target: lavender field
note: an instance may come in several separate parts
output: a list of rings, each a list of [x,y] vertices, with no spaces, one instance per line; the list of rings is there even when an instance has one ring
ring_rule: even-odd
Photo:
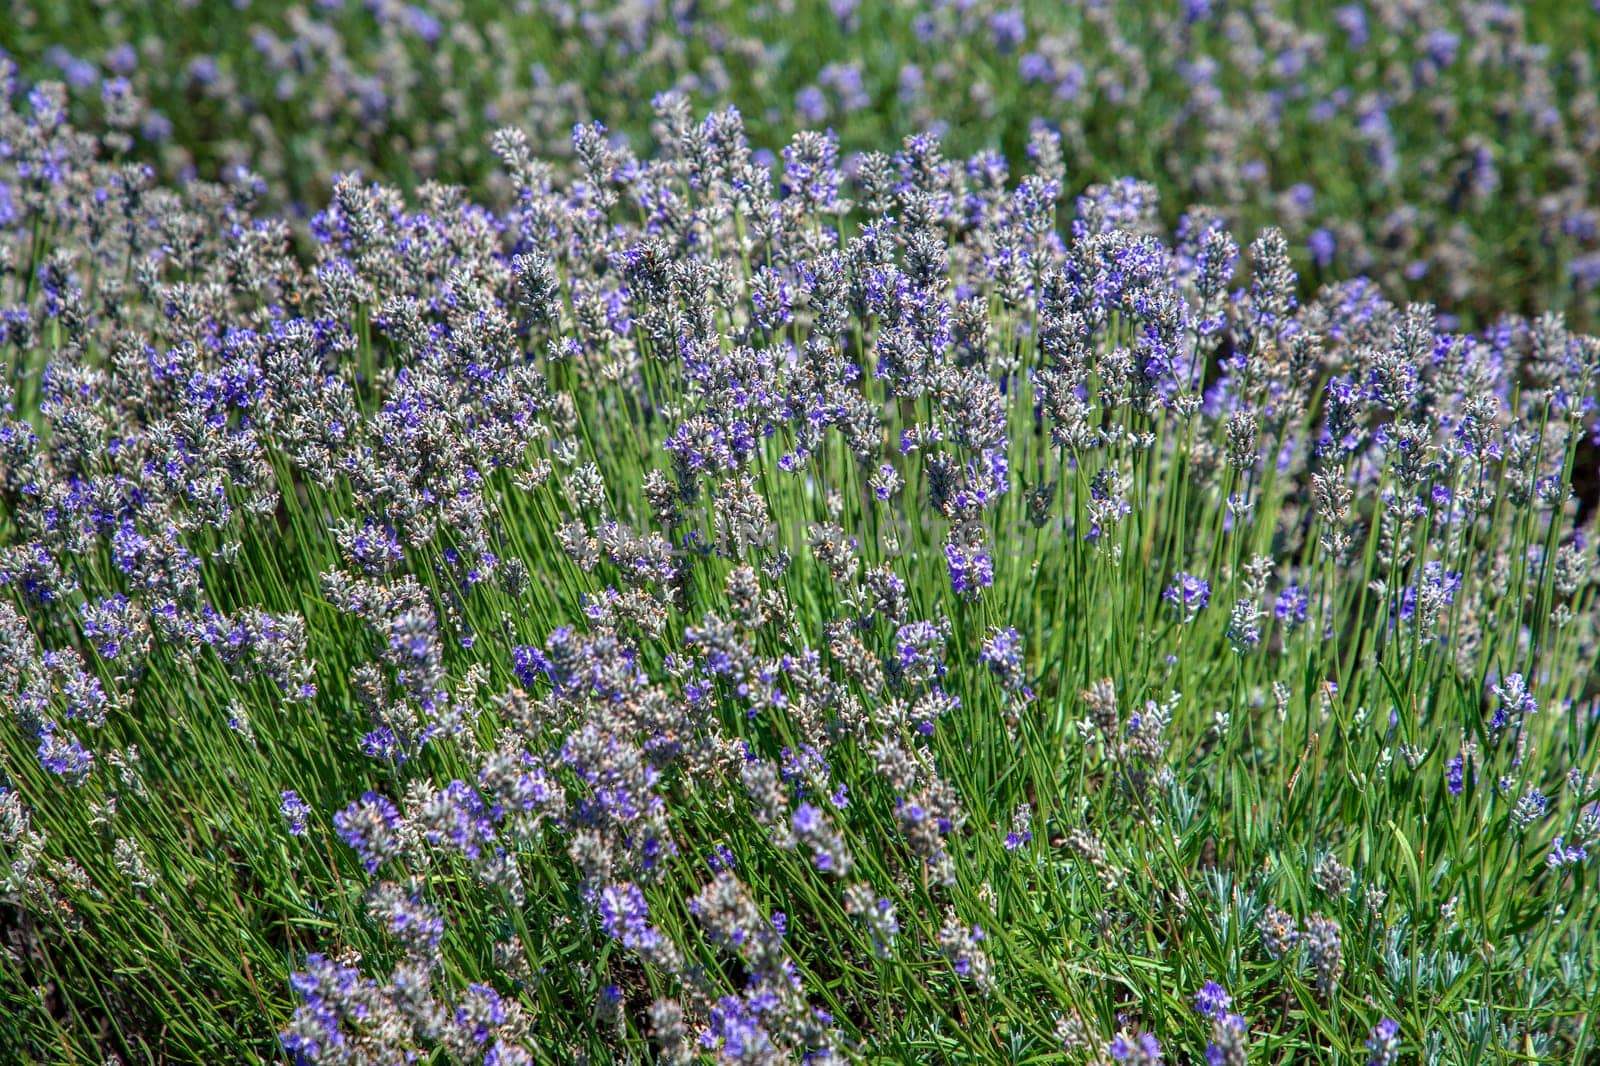
[[[0,35],[0,1063],[570,1064],[931,1062],[1173,1066],[1600,1063],[1600,924],[1591,890],[1600,819],[1600,301],[1600,9],[1575,3],[901,0],[157,3],[5,0]]]

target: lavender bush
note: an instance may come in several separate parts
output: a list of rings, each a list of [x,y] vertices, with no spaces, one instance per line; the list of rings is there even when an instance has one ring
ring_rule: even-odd
[[[836,136],[802,131],[770,163],[754,151],[739,113],[662,96],[644,155],[581,123],[557,162],[512,128],[493,136],[503,206],[427,181],[409,192],[346,172],[297,229],[248,170],[171,185],[126,157],[118,125],[80,133],[61,85],[37,84],[0,117],[0,339],[7,367],[0,439],[0,919],[5,1051],[18,1061],[554,1062],[1582,1062],[1594,1056],[1597,937],[1586,885],[1600,831],[1594,519],[1571,492],[1577,453],[1595,430],[1600,341],[1569,330],[1558,310],[1455,333],[1430,304],[1393,304],[1366,278],[1306,287],[1283,229],[1236,238],[1216,209],[1187,210],[1168,239],[1154,186],[1123,178],[1065,196],[1067,142],[1041,126],[1017,172],[992,151],[961,160],[930,133],[883,141],[845,168]]]
[[[1578,328],[1592,327],[1600,293],[1600,210],[1593,175],[1600,167],[1600,14],[1585,0],[1288,3],[1284,0],[1170,0],[1133,4],[1000,0],[702,2],[619,0],[336,0],[151,4],[14,0],[0,24],[0,49],[16,56],[30,79],[59,78],[71,86],[74,113],[119,127],[127,149],[175,174],[217,175],[224,164],[246,164],[269,180],[269,191],[310,215],[321,205],[332,173],[351,170],[412,188],[428,178],[487,186],[495,168],[487,136],[502,123],[526,128],[536,155],[568,158],[572,124],[597,120],[641,149],[648,141],[649,100],[664,90],[689,93],[703,106],[739,105],[757,149],[780,151],[796,125],[838,130],[847,170],[913,132],[944,131],[954,153],[996,148],[1015,161],[1037,124],[1061,135],[1069,196],[1129,173],[1157,181],[1171,226],[1189,204],[1212,204],[1238,233],[1278,225],[1309,291],[1340,278],[1372,276],[1392,300],[1424,299],[1478,327],[1504,312],[1564,311]]]

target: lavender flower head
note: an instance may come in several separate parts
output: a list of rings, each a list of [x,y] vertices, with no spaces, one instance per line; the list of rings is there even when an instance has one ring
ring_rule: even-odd
[[[1128,1034],[1120,1033],[1113,1038],[1109,1048],[1109,1053],[1112,1060],[1125,1066],[1160,1066],[1163,1060],[1163,1051],[1158,1041],[1152,1034],[1145,1032],[1132,1037]]]
[[[1202,609],[1209,604],[1211,589],[1210,583],[1204,579],[1185,572],[1178,572],[1162,594],[1163,600],[1177,609],[1181,620],[1186,623],[1194,620]]]
[[[1194,1005],[1197,1012],[1208,1019],[1214,1019],[1226,1013],[1232,1004],[1232,998],[1223,986],[1212,980],[1208,980],[1194,996]]]
[[[311,809],[294,790],[286,790],[282,792],[280,810],[287,824],[288,833],[294,836],[306,835]]]
[[[1365,1044],[1370,1054],[1367,1066],[1392,1066],[1398,1060],[1400,1026],[1395,1020],[1384,1018],[1373,1027]]]
[[[362,798],[334,816],[334,825],[342,840],[356,852],[367,872],[371,873],[399,852],[402,820],[399,810],[392,802],[382,795],[369,791]]]

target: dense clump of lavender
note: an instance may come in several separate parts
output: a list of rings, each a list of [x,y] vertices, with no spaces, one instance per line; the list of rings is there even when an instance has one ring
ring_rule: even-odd
[[[1581,1056],[1595,931],[1582,917],[1587,852],[1596,842],[1594,529],[1570,494],[1575,451],[1594,432],[1600,345],[1552,313],[1455,334],[1426,305],[1392,306],[1360,277],[1301,301],[1285,234],[1268,227],[1242,250],[1216,213],[1196,208],[1167,241],[1151,186],[1123,180],[1065,199],[1059,139],[1040,130],[1023,175],[991,155],[955,160],[930,133],[864,156],[847,178],[832,135],[802,132],[770,163],[753,153],[736,110],[695,117],[681,95],[658,100],[656,149],[638,156],[589,123],[572,131],[570,168],[545,162],[512,130],[494,137],[512,206],[495,210],[433,183],[409,195],[346,173],[307,222],[304,251],[248,173],[170,188],[65,123],[63,90],[43,85],[0,119],[0,176],[18,208],[0,231],[0,339],[8,366],[0,440],[0,768],[5,897],[40,929],[29,966],[105,962],[105,998],[134,1020],[174,1015],[185,1055],[286,1054],[301,1062],[828,1061],[903,1055],[1245,1063],[1258,1042],[1281,1054],[1453,1055],[1470,1046]]]
[[[1037,123],[1058,133],[1070,174],[1069,194],[1130,172],[1158,181],[1171,210],[1195,201],[1215,205],[1237,227],[1280,226],[1300,267],[1319,282],[1356,274],[1372,276],[1392,296],[1405,293],[1476,318],[1546,302],[1592,317],[1600,294],[1600,205],[1591,176],[1600,165],[1600,23],[1588,3],[1416,2],[1361,0],[1310,6],[1277,0],[1163,0],[1133,5],[970,0],[861,5],[857,0],[791,0],[769,4],[640,3],[635,0],[535,0],[483,6],[440,0],[328,0],[289,6],[240,2],[155,23],[126,3],[42,6],[7,40],[31,80],[58,79],[70,87],[74,111],[110,125],[118,143],[175,175],[250,166],[293,204],[315,200],[332,173],[355,170],[404,182],[438,179],[504,188],[485,143],[489,131],[510,121],[526,128],[539,154],[570,159],[570,126],[596,120],[643,145],[651,122],[640,102],[669,89],[745,110],[760,148],[777,153],[796,124],[840,131],[846,169],[854,174],[884,139],[937,128],[965,153],[995,147],[1016,156]]]

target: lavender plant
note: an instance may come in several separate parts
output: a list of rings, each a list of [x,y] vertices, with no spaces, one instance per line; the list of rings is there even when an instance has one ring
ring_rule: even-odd
[[[494,135],[508,207],[432,182],[404,191],[346,172],[305,222],[306,249],[250,172],[174,185],[68,121],[66,89],[42,83],[0,114],[0,177],[15,207],[0,233],[0,342],[7,356],[0,444],[0,848],[7,1048],[19,1061],[564,1062],[583,1061],[1580,1062],[1593,1055],[1597,932],[1584,893],[1599,826],[1594,519],[1571,492],[1578,449],[1595,431],[1600,345],[1552,312],[1455,333],[1429,304],[1392,305],[1369,279],[1331,282],[1303,301],[1287,236],[1269,226],[1241,245],[1215,210],[1193,208],[1166,240],[1154,187],[1124,179],[1066,198],[1060,137],[1040,128],[1022,175],[988,152],[960,160],[929,132],[882,144],[847,172],[834,134],[800,132],[769,162],[754,151],[740,115],[663,95],[646,155],[580,123],[565,163],[546,160],[513,128]]]
[[[355,170],[412,188],[429,178],[511,191],[495,177],[487,135],[506,122],[524,126],[538,155],[570,159],[570,126],[597,120],[639,148],[649,140],[649,101],[660,91],[687,92],[703,106],[741,106],[758,150],[779,152],[796,124],[837,129],[848,170],[915,131],[940,131],[964,155],[988,148],[1018,159],[1035,124],[1058,132],[1073,194],[1131,173],[1158,181],[1170,226],[1191,203],[1214,205],[1238,233],[1279,226],[1310,291],[1334,279],[1371,275],[1396,302],[1424,299],[1478,327],[1504,312],[1562,311],[1580,328],[1593,325],[1600,276],[1600,210],[1591,176],[1600,164],[1595,56],[1600,53],[1600,18],[1588,3],[1562,1],[1425,3],[1367,0],[1316,6],[1269,0],[1176,0],[1136,4],[973,0],[886,4],[845,0],[691,4],[606,1],[322,0],[309,4],[164,5],[14,0],[0,26],[0,43],[34,79],[60,79],[70,86],[74,113],[117,129],[117,145],[178,175],[246,165],[266,177],[273,197],[313,214],[334,172]]]

